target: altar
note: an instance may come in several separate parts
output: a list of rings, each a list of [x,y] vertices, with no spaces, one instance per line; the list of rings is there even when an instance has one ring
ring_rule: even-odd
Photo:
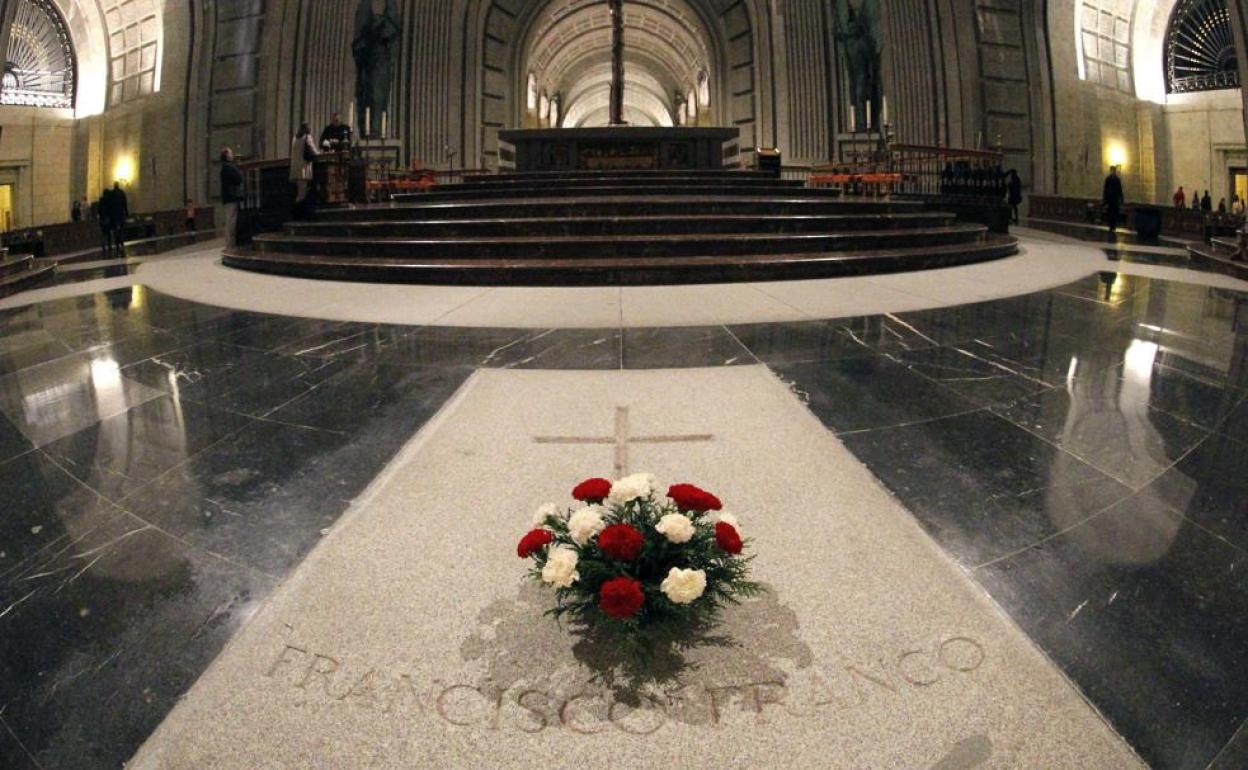
[[[739,130],[734,128],[688,127],[643,127],[616,126],[593,128],[507,130],[500,132],[500,166],[502,170],[523,172],[542,171],[600,171],[678,169],[719,169],[736,162],[739,152]]]

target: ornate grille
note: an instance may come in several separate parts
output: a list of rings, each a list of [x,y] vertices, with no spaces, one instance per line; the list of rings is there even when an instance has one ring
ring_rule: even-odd
[[[0,89],[0,104],[60,108],[72,108],[74,104],[76,77],[75,58],[69,34],[59,13],[50,0],[20,0],[11,31]]]
[[[1229,12],[1225,0],[1181,0],[1172,15],[1167,32],[1165,48],[1166,55],[1167,89],[1169,93],[1179,93],[1236,88],[1240,86],[1237,60]]]

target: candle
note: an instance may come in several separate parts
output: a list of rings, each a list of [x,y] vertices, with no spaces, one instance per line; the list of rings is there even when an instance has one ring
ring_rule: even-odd
[[[387,121],[388,113],[383,110],[381,120],[381,135],[383,139],[388,136],[387,129]]]
[[[348,125],[355,125],[359,122],[355,111],[356,104],[353,99],[350,103],[348,118]]]
[[[371,136],[372,131],[371,116],[371,107],[365,107],[364,128],[364,132],[366,136]]]
[[[873,127],[872,114],[872,106],[870,100],[867,100],[865,104],[865,130],[869,133]]]
[[[852,134],[856,133],[856,111],[852,102],[849,106],[848,123],[849,132]]]
[[[886,125],[889,121],[887,97],[882,95],[881,102],[881,123]]]

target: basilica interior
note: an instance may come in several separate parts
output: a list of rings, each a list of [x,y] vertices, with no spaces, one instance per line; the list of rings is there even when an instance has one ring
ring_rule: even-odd
[[[1234,770],[1248,766],[1248,390],[1248,116],[1248,0],[0,0],[0,632],[0,768],[483,768],[487,767],[1132,768]],[[699,543],[716,555],[693,599],[675,592],[656,567],[696,571]],[[715,589],[741,548],[753,581],[740,602]],[[690,527],[684,540],[643,524],[646,504]],[[614,579],[638,585],[637,606],[621,616],[606,594]],[[608,530],[641,529],[646,549],[618,557]],[[648,626],[703,601],[712,622]],[[577,626],[559,614],[581,590],[588,596]],[[680,483],[714,491],[689,508]],[[572,565],[552,579],[559,549]]]

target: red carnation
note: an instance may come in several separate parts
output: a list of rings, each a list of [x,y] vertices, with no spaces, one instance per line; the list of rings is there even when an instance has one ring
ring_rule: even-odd
[[[542,548],[553,542],[553,536],[550,531],[543,529],[534,529],[525,535],[521,540],[517,548],[518,556],[523,559],[529,557]]]
[[[601,586],[598,606],[604,613],[613,618],[622,619],[627,619],[636,615],[644,602],[644,596],[640,583],[628,577],[618,577],[607,581]]]
[[[598,536],[598,546],[606,555],[621,561],[632,561],[638,558],[644,546],[644,538],[638,530],[628,524],[615,524],[604,529]]]
[[[722,503],[716,496],[696,486],[689,484],[678,484],[670,487],[667,494],[675,503],[680,511],[684,512],[693,511],[717,511],[722,509]]]
[[[582,482],[575,487],[572,493],[573,498],[583,502],[594,504],[601,503],[609,495],[612,484],[609,480],[602,478],[591,478]]]
[[[740,536],[736,529],[731,525],[722,521],[715,524],[715,533],[717,545],[725,552],[735,555],[740,554],[743,548],[743,544]]]

